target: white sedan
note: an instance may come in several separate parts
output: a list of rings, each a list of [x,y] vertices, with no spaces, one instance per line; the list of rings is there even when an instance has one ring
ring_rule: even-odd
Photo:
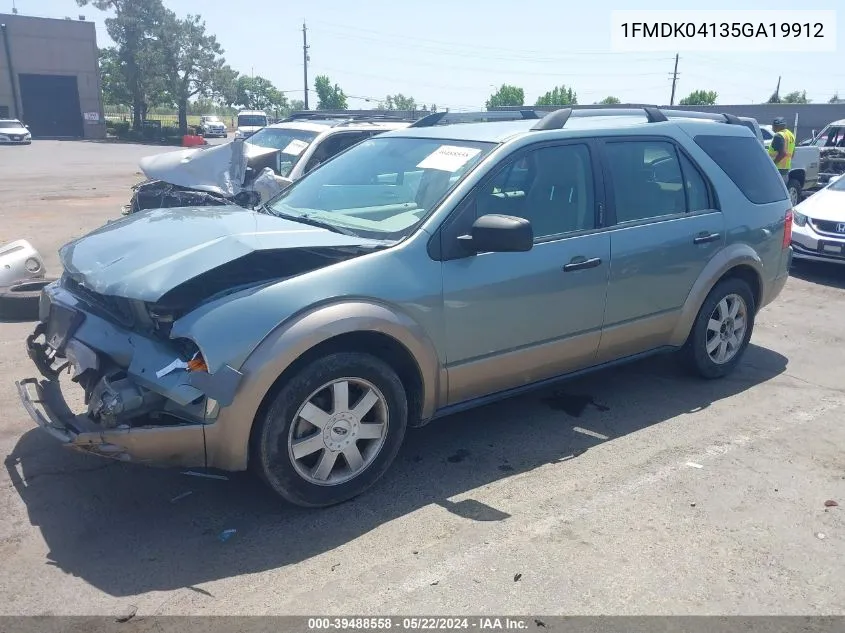
[[[794,258],[815,261],[824,261],[845,264],[845,176],[840,176],[819,191],[796,206],[793,211],[792,245]]]
[[[31,134],[28,128],[21,122],[15,119],[0,119],[0,144],[31,144]]]

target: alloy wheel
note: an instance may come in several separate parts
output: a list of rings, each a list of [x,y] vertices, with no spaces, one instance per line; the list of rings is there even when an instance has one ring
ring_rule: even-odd
[[[705,345],[707,353],[712,361],[717,364],[724,364],[730,362],[736,355],[741,348],[746,333],[748,320],[747,306],[742,297],[737,294],[729,294],[718,303],[710,316],[707,327]]]
[[[387,435],[389,419],[387,400],[375,385],[361,378],[341,378],[325,384],[311,394],[298,409],[288,437],[288,449],[291,461],[298,475],[310,483],[323,486],[340,485],[360,475],[376,458],[384,445]]]

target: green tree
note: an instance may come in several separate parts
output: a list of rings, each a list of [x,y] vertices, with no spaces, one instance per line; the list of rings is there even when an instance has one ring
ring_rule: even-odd
[[[811,101],[807,98],[806,91],[794,91],[785,95],[782,99],[782,103],[797,104],[807,104]]]
[[[697,90],[691,93],[686,97],[680,100],[679,105],[716,105],[717,92],[713,91]]]
[[[771,104],[775,104],[783,102],[782,101],[777,91],[773,93],[772,94],[767,101],[767,103]]]
[[[385,110],[415,110],[417,107],[415,99],[409,96],[407,97],[400,93],[393,95],[387,95],[384,101],[379,103],[378,109]]]
[[[238,88],[239,73],[226,64],[221,64],[214,72],[211,82],[211,99],[230,108],[238,103]]]
[[[294,112],[297,111],[303,111],[305,108],[305,104],[303,100],[295,99],[290,101],[290,111]]]
[[[577,96],[573,88],[561,85],[546,93],[537,99],[535,106],[577,105]]]
[[[843,99],[839,98],[838,92],[832,96],[828,102],[828,103],[833,104],[845,103],[845,99]]]
[[[614,96],[608,96],[598,102],[599,104],[612,105],[620,104],[621,103],[620,99]]]
[[[287,98],[267,79],[262,77],[240,76],[237,81],[237,97],[235,103],[247,109],[271,111],[276,112],[288,109]]]
[[[505,106],[520,106],[524,104],[524,90],[516,86],[503,84],[500,88],[490,96],[486,103],[486,108],[490,110],[496,107]]]
[[[226,66],[222,55],[224,51],[215,36],[206,33],[204,21],[197,15],[188,15],[186,19],[179,19],[173,12],[168,10],[162,25],[161,35],[163,52],[163,64],[161,71],[166,80],[170,97],[177,107],[179,128],[182,134],[188,133],[187,119],[188,103],[191,98],[201,95],[210,96],[215,93],[214,86]]]
[[[104,104],[131,107],[133,102],[133,96],[123,72],[118,49],[113,47],[99,49],[99,68]]]
[[[337,83],[332,86],[330,78],[326,75],[319,75],[315,77],[314,86],[318,96],[317,110],[338,109],[342,110],[347,108],[347,97]]]
[[[157,69],[160,63],[160,27],[166,12],[161,0],[76,0],[79,7],[90,5],[102,11],[111,11],[114,15],[105,20],[107,33],[115,44],[114,51],[106,61],[111,64],[109,70],[120,74],[124,88],[120,89],[111,83],[108,90],[115,90],[109,96],[120,97],[122,89],[130,93],[134,130],[140,130],[147,108],[161,99],[164,87]]]

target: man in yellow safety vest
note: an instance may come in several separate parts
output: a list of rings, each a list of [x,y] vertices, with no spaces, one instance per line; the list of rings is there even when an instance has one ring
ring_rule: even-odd
[[[772,127],[774,133],[774,137],[768,150],[769,153],[782,176],[787,179],[791,165],[792,157],[795,150],[795,137],[792,133],[786,126],[786,120],[782,117],[778,117],[774,119]]]

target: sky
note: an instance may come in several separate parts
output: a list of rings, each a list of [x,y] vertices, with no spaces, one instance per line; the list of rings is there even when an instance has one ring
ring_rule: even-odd
[[[671,52],[619,53],[610,51],[611,9],[699,9],[703,4],[687,0],[651,0],[642,3],[562,0],[344,0],[309,0],[289,3],[278,0],[164,0],[165,5],[180,16],[198,12],[223,46],[228,63],[240,73],[265,76],[290,99],[303,99],[303,22],[308,27],[310,108],[316,107],[313,77],[325,73],[347,93],[349,108],[372,108],[387,95],[399,93],[414,97],[417,103],[460,110],[479,110],[496,87],[506,83],[523,87],[527,106],[558,84],[574,87],[580,104],[594,103],[611,94],[626,102],[668,104],[675,56]],[[837,53],[758,53],[680,52],[675,101],[698,89],[717,91],[719,104],[759,103],[769,99],[781,75],[781,94],[802,89],[813,102],[826,102],[836,93],[845,98],[845,7],[840,0],[816,0],[811,9],[842,9],[837,16]],[[96,22],[99,46],[111,44],[103,24],[107,15],[90,6],[79,8],[75,0],[0,0],[0,12],[10,11],[13,1],[21,14],[60,18],[81,15]],[[707,9],[796,9],[794,0],[710,1]]]

